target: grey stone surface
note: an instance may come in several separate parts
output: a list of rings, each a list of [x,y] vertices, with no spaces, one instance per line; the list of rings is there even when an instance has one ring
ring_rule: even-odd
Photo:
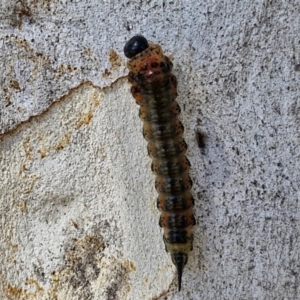
[[[1,226],[0,259],[1,265],[0,299],[266,299],[299,299],[299,217],[299,151],[300,7],[298,1],[149,1],[2,1],[0,15],[0,133],[0,206]],[[192,164],[193,191],[196,201],[195,246],[183,275],[183,291],[178,294],[176,290],[176,274],[169,257],[164,250],[155,202],[156,194],[136,106],[130,94],[126,78],[127,71],[122,50],[127,39],[140,32],[152,42],[159,43],[172,58],[179,84],[178,89],[186,140],[189,146],[188,156]],[[205,149],[199,149],[196,141],[196,131],[205,135]]]

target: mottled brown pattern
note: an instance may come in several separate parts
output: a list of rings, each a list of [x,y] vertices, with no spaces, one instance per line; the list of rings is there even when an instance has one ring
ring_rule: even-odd
[[[173,262],[177,268],[179,289],[181,288],[181,277],[183,268],[187,261],[188,257],[188,253],[192,250],[193,236],[192,228],[195,223],[193,212],[194,201],[190,191],[192,186],[192,182],[189,175],[190,164],[185,155],[187,146],[183,138],[184,127],[179,120],[180,108],[175,99],[177,95],[177,81],[175,76],[171,73],[172,69],[172,64],[168,57],[164,56],[161,47],[158,45],[150,44],[146,49],[131,58],[128,63],[129,72],[129,81],[132,85],[131,92],[136,101],[136,103],[140,105],[139,116],[143,122],[143,135],[148,143],[147,147],[149,156],[153,159],[151,168],[156,177],[155,180],[155,187],[158,193],[157,206],[161,213],[159,224],[164,230],[164,234],[163,238],[165,243],[166,251],[170,253]]]

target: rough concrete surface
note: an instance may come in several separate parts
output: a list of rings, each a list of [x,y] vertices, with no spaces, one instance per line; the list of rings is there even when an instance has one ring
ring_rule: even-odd
[[[300,87],[300,1],[262,1],[96,1],[2,0],[0,10],[0,171],[0,231],[0,299],[134,299],[300,299],[299,277],[300,269],[299,151],[300,145]],[[194,248],[183,276],[183,289],[179,294],[176,290],[176,272],[164,248],[155,202],[156,194],[145,142],[142,137],[138,109],[130,94],[126,76],[126,60],[122,52],[124,43],[136,33],[142,33],[152,42],[159,43],[172,59],[179,85],[178,101],[182,108],[181,119],[185,127],[185,137],[189,146],[188,155],[192,165],[193,193],[196,199],[196,219]]]

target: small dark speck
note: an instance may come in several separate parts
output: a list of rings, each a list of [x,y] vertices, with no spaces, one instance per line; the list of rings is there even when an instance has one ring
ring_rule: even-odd
[[[206,138],[207,138],[205,134],[199,131],[197,131],[196,134],[196,140],[199,148],[203,151],[205,147],[205,142]]]
[[[239,149],[234,147],[231,148],[236,152],[237,156],[238,155],[240,154]]]
[[[298,65],[295,65],[295,71],[300,71],[300,64],[296,64]]]
[[[255,186],[257,186],[258,182],[255,180],[252,182],[251,183]]]
[[[297,276],[298,274],[296,271],[292,270],[291,269],[291,273],[293,276]]]

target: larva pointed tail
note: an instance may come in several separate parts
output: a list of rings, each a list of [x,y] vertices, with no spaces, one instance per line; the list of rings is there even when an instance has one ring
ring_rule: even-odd
[[[171,255],[172,259],[173,262],[177,269],[178,279],[178,291],[182,290],[181,289],[182,276],[184,267],[186,265],[188,257],[187,254],[186,254],[182,252],[176,252]]]
[[[181,286],[182,278],[183,268],[181,268],[177,267],[178,279],[178,292],[182,291],[181,290]]]

